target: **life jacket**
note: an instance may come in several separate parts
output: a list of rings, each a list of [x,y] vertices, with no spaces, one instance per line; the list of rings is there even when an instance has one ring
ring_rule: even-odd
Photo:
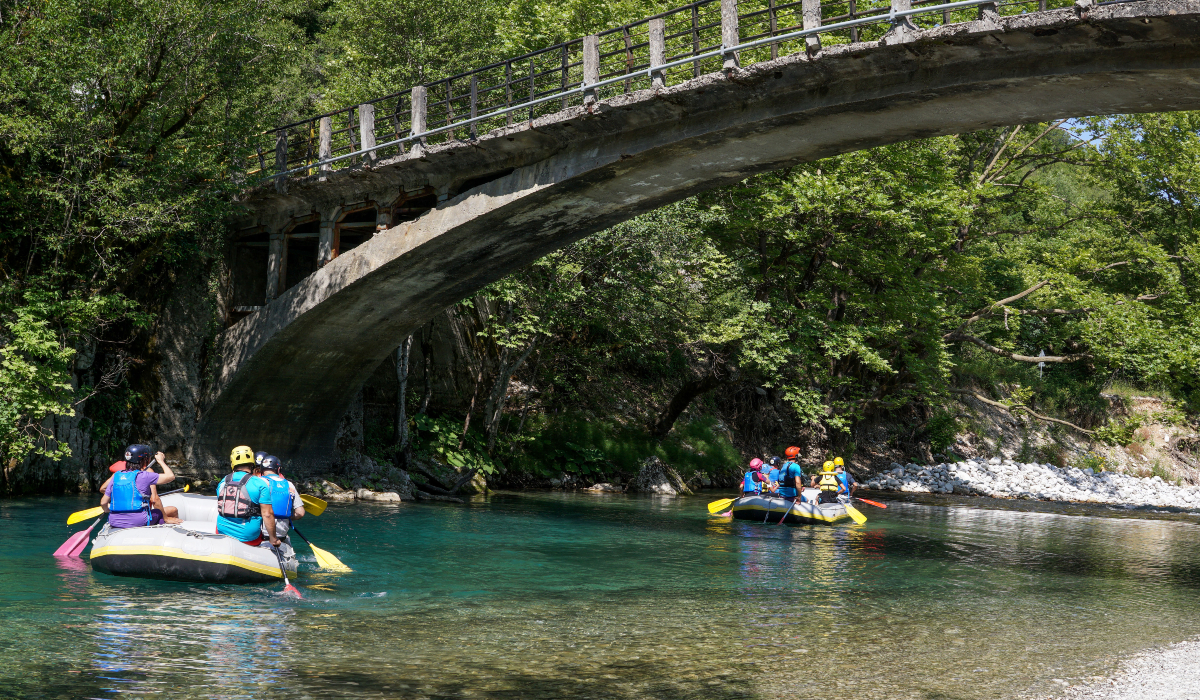
[[[820,474],[819,486],[822,491],[826,491],[837,492],[839,488],[839,483],[836,473],[822,471]]]
[[[251,502],[245,488],[251,476],[248,472],[235,472],[224,479],[218,491],[217,510],[219,515],[227,518],[244,519],[259,517],[262,513],[259,504]],[[232,478],[240,473],[244,477],[235,482]]]
[[[272,508],[276,520],[290,520],[293,512],[294,505],[289,480],[277,474],[267,476],[264,476],[271,488]]]
[[[852,478],[848,472],[843,472],[836,475],[845,493],[849,494],[852,481],[851,480]]]
[[[126,513],[145,512],[147,516],[147,526],[151,519],[149,493],[144,494],[138,490],[136,483],[137,476],[142,472],[136,470],[119,472],[113,476],[111,497],[109,509],[111,513]]]
[[[779,484],[778,491],[781,496],[786,497],[795,497],[797,493],[794,485],[796,476],[802,476],[798,466],[790,462],[785,464],[778,474]]]
[[[756,478],[757,471],[749,471],[744,474],[743,485],[743,493],[758,493],[760,488]]]

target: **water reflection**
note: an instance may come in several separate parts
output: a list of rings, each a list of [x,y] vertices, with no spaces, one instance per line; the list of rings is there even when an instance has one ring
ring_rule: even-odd
[[[901,502],[870,512],[865,526],[776,526],[708,517],[706,500],[529,494],[501,496],[463,508],[416,505],[397,508],[341,507],[335,504],[305,532],[356,569],[352,574],[321,574],[306,560],[299,582],[307,597],[302,603],[276,596],[279,587],[217,587],[122,579],[63,567],[47,555],[61,537],[61,516],[82,506],[66,501],[49,509],[0,507],[8,544],[0,553],[0,605],[8,632],[0,641],[0,695],[59,697],[286,698],[436,697],[527,698],[761,698],[849,695],[857,700],[942,697],[995,698],[1053,691],[1052,679],[1088,676],[1120,654],[1200,633],[1198,527],[1185,520],[1132,520]]]

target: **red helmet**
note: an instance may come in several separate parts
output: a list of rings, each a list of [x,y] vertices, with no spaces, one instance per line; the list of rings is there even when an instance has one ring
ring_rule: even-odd
[[[789,446],[785,451],[785,455],[790,458],[794,458],[800,454],[800,448],[796,446]]]
[[[114,473],[124,471],[126,468],[126,463],[123,459],[118,461],[109,466],[109,471]]]
[[[758,458],[753,458],[755,459],[750,460],[749,465],[751,469],[759,469],[763,464],[762,460]]]

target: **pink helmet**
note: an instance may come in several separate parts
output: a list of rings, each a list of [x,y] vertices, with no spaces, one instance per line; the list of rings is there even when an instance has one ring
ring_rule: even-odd
[[[763,464],[762,460],[757,458],[753,458],[749,463],[750,469],[759,469]]]

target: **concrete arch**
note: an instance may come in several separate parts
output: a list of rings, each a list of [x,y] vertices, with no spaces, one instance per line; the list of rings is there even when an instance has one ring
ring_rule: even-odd
[[[828,47],[815,59],[796,54],[725,75],[711,74],[665,90],[635,93],[487,135],[472,143],[449,144],[382,163],[369,172],[352,172],[292,183],[286,196],[264,189],[247,199],[260,223],[330,199],[367,198],[365,193],[476,179],[484,183],[445,202],[418,219],[397,225],[330,263],[267,306],[229,328],[221,338],[221,358],[194,454],[200,462],[238,443],[269,445],[277,454],[305,463],[329,460],[338,423],[356,389],[398,342],[437,312],[542,255],[630,217],[709,188],[796,163],[904,140],[1078,115],[1200,109],[1200,0],[1148,0],[1092,7],[1085,15],[1072,8],[915,31],[899,44],[868,43]],[[512,171],[486,182],[489,174]]]

